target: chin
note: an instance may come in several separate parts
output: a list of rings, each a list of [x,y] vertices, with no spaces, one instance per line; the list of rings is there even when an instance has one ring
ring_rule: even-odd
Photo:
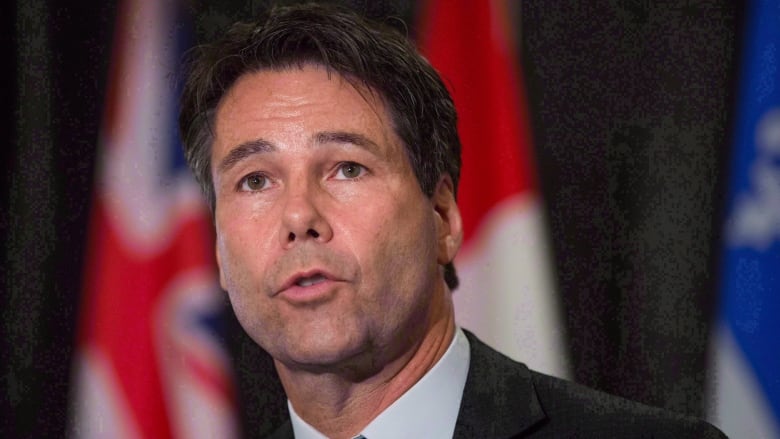
[[[346,332],[329,333],[315,332],[313,333],[298,337],[282,346],[278,346],[278,355],[272,355],[277,359],[289,367],[310,370],[331,371],[335,368],[354,368],[364,363],[372,364],[370,344],[366,337],[345,337]]]

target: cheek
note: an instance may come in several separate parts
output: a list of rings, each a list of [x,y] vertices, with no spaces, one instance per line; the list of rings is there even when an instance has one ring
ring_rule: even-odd
[[[372,268],[364,272],[374,274],[377,287],[389,286],[392,291],[412,293],[418,285],[424,284],[429,287],[426,277],[436,273],[435,236],[435,225],[432,215],[426,215],[426,204],[414,203],[400,203],[395,207],[365,211],[360,215],[361,227],[352,230],[360,230],[360,237],[352,236],[353,248],[358,248],[354,253],[359,255],[361,266]],[[406,294],[394,294],[400,296]]]
[[[240,321],[244,322],[242,315],[249,306],[245,301],[248,296],[246,292],[250,287],[251,282],[245,269],[240,266],[241,257],[232,253],[229,244],[222,239],[218,239],[217,248],[219,262],[220,277],[223,288],[227,291],[231,305]]]
[[[262,252],[256,248],[254,242],[250,243],[234,232],[226,235],[217,233],[217,251],[220,262],[220,274],[223,281],[223,286],[227,291],[231,306],[240,324],[245,330],[257,343],[262,345],[264,341],[261,335],[265,333],[267,328],[277,325],[277,313],[273,312],[272,304],[265,299],[263,284],[264,261],[258,257]]]
[[[227,290],[243,290],[252,286],[252,278],[257,282],[262,272],[264,263],[262,256],[267,253],[261,247],[266,244],[257,238],[263,234],[253,226],[253,219],[240,220],[236,218],[231,218],[226,221],[222,220],[217,222],[217,233],[216,248],[221,276]]]

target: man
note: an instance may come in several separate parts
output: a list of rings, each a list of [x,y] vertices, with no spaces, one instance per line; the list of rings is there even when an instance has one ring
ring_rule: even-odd
[[[395,438],[502,437],[722,437],[708,424],[619,399],[535,372],[499,354],[455,325],[451,295],[458,282],[452,262],[462,242],[462,226],[456,198],[461,153],[453,103],[439,76],[401,34],[338,8],[311,5],[275,9],[254,23],[235,25],[220,42],[199,49],[182,97],[180,123],[187,159],[202,185],[214,214],[219,277],[241,325],[255,342],[270,354],[288,399],[290,418],[272,437]]]

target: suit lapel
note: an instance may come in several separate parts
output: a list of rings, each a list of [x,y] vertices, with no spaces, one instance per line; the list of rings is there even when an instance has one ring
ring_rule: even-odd
[[[294,439],[294,435],[291,422],[288,418],[287,421],[283,424],[270,435],[267,439]]]
[[[479,340],[470,332],[464,331],[470,343],[471,361],[454,435],[454,439],[462,439],[478,437],[504,438],[517,436],[546,418],[536,394],[528,368],[524,365],[513,361],[490,348]]]

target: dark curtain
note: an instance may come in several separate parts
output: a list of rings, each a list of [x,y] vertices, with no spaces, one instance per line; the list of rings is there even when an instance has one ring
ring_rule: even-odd
[[[716,295],[715,280],[723,163],[727,160],[728,134],[741,7],[729,1],[666,2],[601,0],[592,2],[526,0],[515,3],[515,20],[532,113],[537,160],[548,213],[576,380],[620,395],[690,414],[702,415],[707,339]],[[2,148],[3,177],[0,198],[0,230],[3,247],[0,371],[2,378],[1,437],[60,437],[65,436],[71,367],[94,164],[116,7],[112,2],[47,2],[35,0],[0,5],[0,18],[7,37],[0,39],[1,48],[10,62],[0,96],[6,148]],[[250,341],[231,316],[233,351],[246,436],[260,436],[285,414],[284,398],[268,357]],[[269,1],[192,2],[191,6],[199,41],[211,38],[223,27],[268,5]],[[393,15],[403,18],[413,36],[416,2],[355,0],[347,3],[374,17]],[[269,420],[260,422],[260,413],[272,414]]]
[[[94,160],[115,8],[111,3],[91,0],[80,2],[26,0],[5,3],[1,15],[7,74],[3,87],[2,118],[9,128],[3,135],[2,238],[2,319],[0,375],[2,379],[1,436],[11,438],[64,437],[72,353],[75,342],[75,332]]]
[[[575,2],[528,0],[522,1],[522,38],[542,184],[546,201],[577,381],[647,403],[702,416],[708,333],[716,299],[718,233],[731,110],[740,8],[732,1],[653,2],[649,1],[613,1]]]

